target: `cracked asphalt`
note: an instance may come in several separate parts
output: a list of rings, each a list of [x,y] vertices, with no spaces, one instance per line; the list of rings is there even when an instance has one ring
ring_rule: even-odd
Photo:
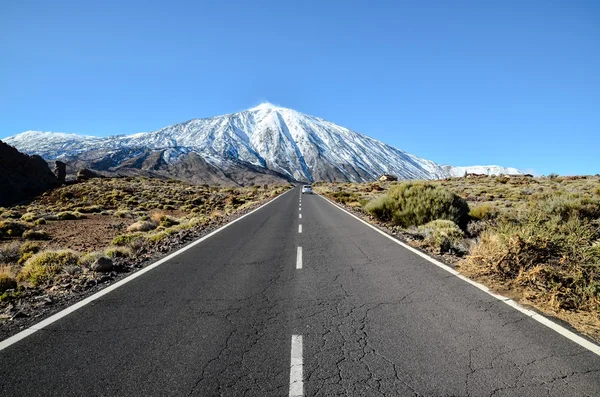
[[[600,357],[398,245],[339,210],[318,196],[302,196],[302,219],[298,219],[299,188],[294,190],[162,265],[0,352],[0,396],[286,396],[290,387],[290,335],[303,335],[304,392],[309,396],[600,396]],[[297,246],[303,246],[303,269],[295,269]],[[303,224],[303,232],[298,234],[298,223]]]

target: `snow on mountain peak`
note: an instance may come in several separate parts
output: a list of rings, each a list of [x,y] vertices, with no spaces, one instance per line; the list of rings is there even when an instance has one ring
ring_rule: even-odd
[[[99,165],[105,158],[127,160],[144,151],[168,151],[169,155],[164,159],[169,163],[175,163],[190,153],[195,153],[218,168],[230,161],[237,161],[274,171],[300,181],[339,180],[356,181],[368,181],[376,179],[382,174],[393,174],[402,179],[436,179],[466,172],[464,168],[443,167],[432,161],[420,158],[359,133],[323,119],[265,102],[246,111],[203,119],[195,119],[163,128],[153,132],[104,137],[93,137],[70,134],[30,131],[7,138],[5,142],[28,154],[38,154],[47,159],[63,158],[68,159],[94,158]],[[492,174],[518,172],[517,170],[498,167],[476,167],[473,172]]]
[[[279,106],[273,104],[269,102],[263,102],[257,106],[250,109],[248,110],[250,111],[269,110],[275,110],[286,109]]]

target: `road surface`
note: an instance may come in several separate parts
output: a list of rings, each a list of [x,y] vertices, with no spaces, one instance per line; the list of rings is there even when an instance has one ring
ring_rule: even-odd
[[[0,396],[318,396],[600,396],[600,357],[592,352],[404,248],[315,195],[301,196],[296,188],[179,255],[61,319],[0,351]]]

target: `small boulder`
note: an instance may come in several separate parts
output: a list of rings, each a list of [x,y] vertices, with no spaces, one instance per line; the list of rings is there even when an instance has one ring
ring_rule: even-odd
[[[112,270],[113,268],[113,262],[111,259],[104,257],[99,257],[91,266],[91,270],[98,272],[108,272]]]

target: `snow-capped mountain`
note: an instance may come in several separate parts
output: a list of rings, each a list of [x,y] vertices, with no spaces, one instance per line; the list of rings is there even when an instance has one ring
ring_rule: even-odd
[[[447,177],[455,172],[450,169],[446,169],[432,161],[420,158],[359,133],[320,118],[300,113],[294,110],[265,103],[245,111],[209,118],[195,119],[150,132],[107,137],[99,137],[47,132],[29,131],[7,138],[5,142],[28,154],[37,154],[49,160],[56,159],[84,161],[99,169],[113,169],[125,163],[134,165],[136,158],[147,156],[149,152],[160,152],[162,165],[172,165],[182,161],[192,154],[199,156],[209,165],[218,169],[228,169],[234,164],[245,164],[255,169],[266,169],[290,179],[304,181],[335,180],[362,181],[372,180],[385,173],[396,175],[402,179],[433,179]]]
[[[447,171],[450,176],[455,177],[461,177],[467,174],[499,175],[521,175],[525,173],[515,168],[509,167],[504,167],[495,165],[485,166],[455,166],[445,165],[441,167],[446,171]]]

